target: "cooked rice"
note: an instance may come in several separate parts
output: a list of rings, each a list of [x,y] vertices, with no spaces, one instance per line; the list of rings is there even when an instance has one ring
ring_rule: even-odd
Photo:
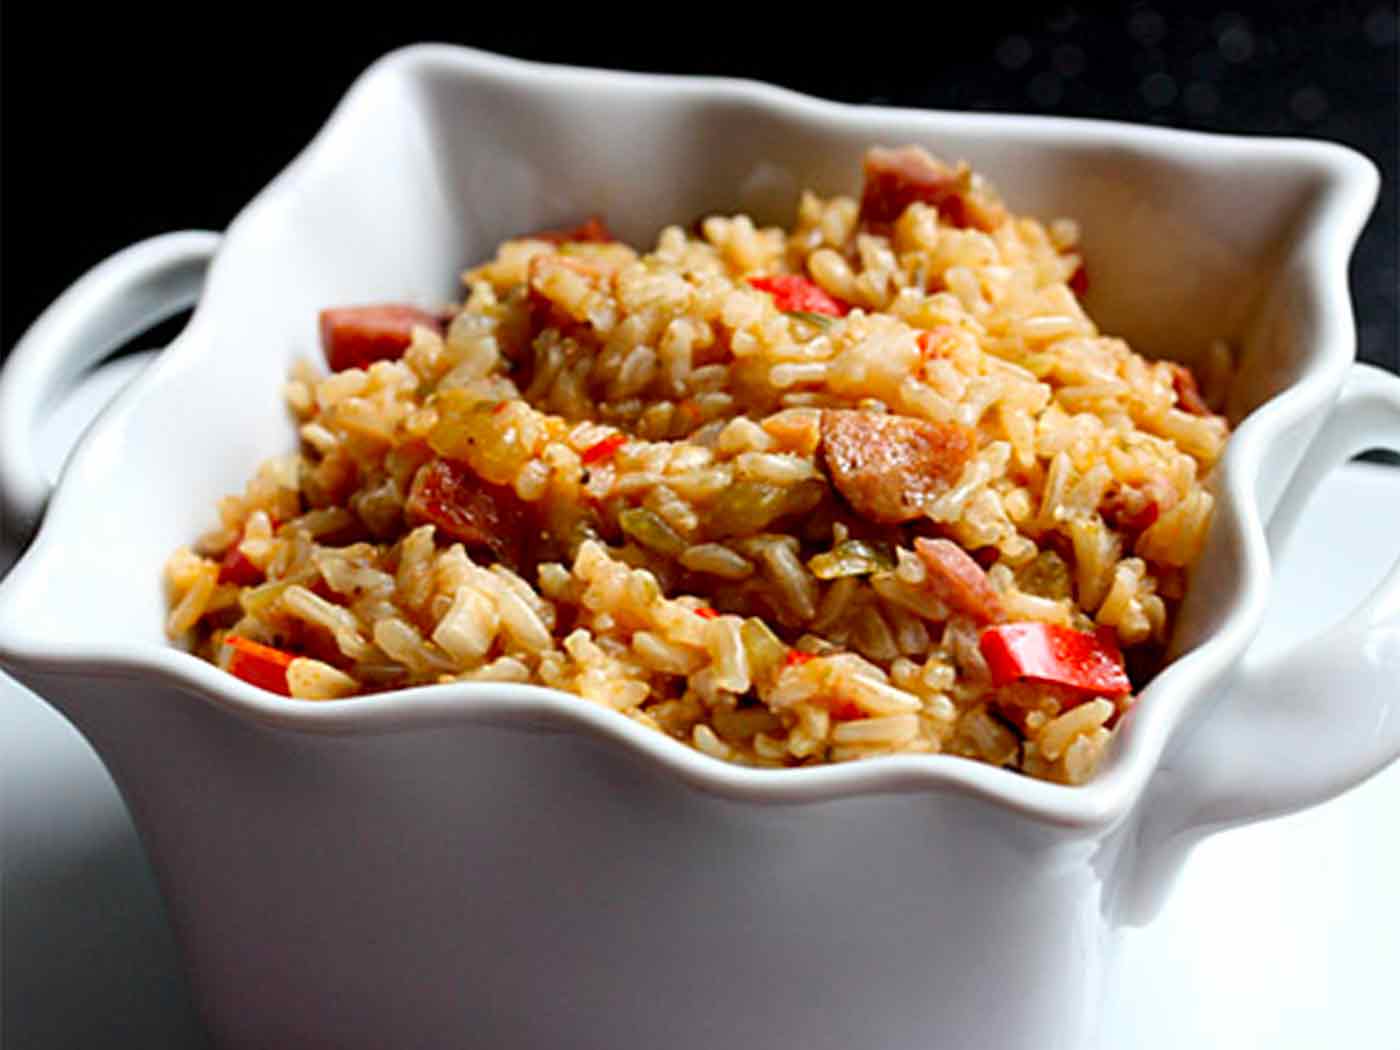
[[[1147,360],[1096,328],[1070,287],[1081,265],[1076,224],[1009,215],[992,190],[964,167],[954,170],[952,205],[914,201],[884,222],[852,198],[803,195],[793,230],[757,228],[747,216],[705,218],[694,235],[669,226],[648,255],[621,244],[523,236],[465,275],[466,299],[441,330],[421,325],[400,357],[321,376],[302,365],[284,389],[301,437],[300,451],[265,463],[241,494],[220,501],[218,527],[168,561],[169,634],[226,668],[233,635],[293,654],[285,676],[291,697],[317,701],[443,681],[533,682],[569,691],[726,761],[776,768],[902,752],[957,754],[1071,784],[1089,778],[1131,697],[1093,697],[1026,680],[996,689],[979,648],[979,623],[946,594],[913,548],[916,537],[946,537],[976,555],[1005,618],[1116,632],[1137,678],[1156,666],[1213,511],[1203,477],[1219,459],[1228,428],[1202,407],[1182,366]],[[966,458],[902,520],[884,518],[892,477],[841,477],[824,411],[845,409],[858,427],[905,420],[974,436]],[[782,308],[749,278],[797,273],[852,309],[842,317]],[[1220,342],[1202,354],[1205,397],[1218,410],[1231,372],[1230,349]],[[468,528],[425,494],[434,478],[468,486]],[[851,493],[868,481],[869,507]]]

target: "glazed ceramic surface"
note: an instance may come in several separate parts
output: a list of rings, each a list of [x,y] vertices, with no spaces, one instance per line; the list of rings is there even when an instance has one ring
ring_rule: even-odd
[[[1356,365],[1344,264],[1376,192],[1374,169],[1346,149],[1317,143],[1235,139],[1090,122],[862,109],[826,104],[759,85],[543,68],[444,46],[395,52],[368,71],[306,152],[241,214],[225,236],[181,234],[137,246],[82,279],[29,331],[0,380],[0,486],[12,548],[44,524],[0,590],[0,662],[63,712],[97,748],[132,810],[166,898],[196,1003],[221,1045],[385,1046],[1079,1047],[1094,1029],[1114,929],[1149,915],[1186,849],[1208,830],[1325,800],[1385,766],[1400,750],[1395,577],[1331,632],[1264,661],[1245,653],[1269,602],[1271,556],[1313,486],[1359,448],[1400,443],[1400,381]],[[278,395],[288,366],[315,351],[315,311],[332,302],[451,299],[457,273],[509,234],[601,211],[624,238],[646,244],[663,224],[717,209],[782,220],[802,187],[848,191],[865,145],[905,141],[974,162],[1021,212],[1079,217],[1095,281],[1090,311],[1141,349],[1185,359],[1223,335],[1244,354],[1232,412],[1241,421],[1218,476],[1219,513],[1176,633],[1178,659],[1146,689],[1094,784],[1067,789],[947,756],[905,756],[803,771],[748,770],[721,764],[603,709],[545,689],[464,684],[312,706],[274,699],[165,643],[160,569],[168,552],[208,526],[214,501],[296,438]],[[182,306],[203,286],[188,329],[106,412],[77,448],[51,501],[31,453],[38,420],[83,363],[134,328]]]

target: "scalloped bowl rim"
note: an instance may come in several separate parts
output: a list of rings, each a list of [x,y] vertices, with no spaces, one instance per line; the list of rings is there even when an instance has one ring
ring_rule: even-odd
[[[752,803],[811,803],[858,795],[949,791],[989,801],[1046,824],[1095,830],[1116,823],[1135,805],[1192,702],[1192,682],[1213,681],[1242,654],[1263,621],[1271,575],[1263,525],[1253,492],[1270,438],[1330,404],[1355,353],[1346,263],[1377,192],[1378,176],[1371,161],[1345,147],[1321,141],[1233,136],[1086,119],[866,107],[824,100],[752,80],[620,72],[540,64],[449,45],[419,44],[388,53],[360,75],[303,151],[238,214],[227,233],[233,237],[248,216],[285,189],[336,126],[345,121],[369,82],[381,76],[443,71],[501,80],[552,81],[564,88],[591,84],[758,103],[779,115],[802,116],[828,123],[916,122],[927,115],[973,128],[998,128],[1029,142],[1127,145],[1144,155],[1216,154],[1222,162],[1241,155],[1272,164],[1307,162],[1325,172],[1328,190],[1316,214],[1329,233],[1307,258],[1308,280],[1326,306],[1327,324],[1302,378],[1254,410],[1232,435],[1220,467],[1215,529],[1230,528],[1239,542],[1245,585],[1225,623],[1215,635],[1173,662],[1150,683],[1095,779],[1071,788],[951,755],[891,755],[850,763],[777,770],[743,767],[713,758],[615,712],[545,686],[488,683],[439,684],[329,702],[287,703],[177,648],[143,644],[86,645],[76,651],[59,640],[0,634],[0,652],[20,666],[125,679],[157,677],[241,718],[275,729],[312,734],[386,733],[478,723],[578,731],[616,744],[707,793]],[[197,350],[207,317],[203,299],[183,332],[102,414],[70,457],[38,536],[11,575],[18,577],[55,541],[70,502],[80,497],[62,482],[99,443],[113,421],[136,409],[163,369]]]

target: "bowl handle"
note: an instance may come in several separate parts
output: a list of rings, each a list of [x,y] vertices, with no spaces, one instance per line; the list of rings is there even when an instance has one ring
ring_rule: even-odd
[[[210,262],[221,239],[217,233],[186,231],[154,237],[126,248],[95,266],[64,291],[36,320],[17,343],[0,377],[0,554],[16,556],[38,526],[51,488],[41,469],[35,442],[38,421],[53,409],[69,386],[116,347],[192,304],[198,298]]]
[[[1281,653],[1258,658],[1247,652],[1221,704],[1181,741],[1153,779],[1143,803],[1136,874],[1124,920],[1136,925],[1153,917],[1190,849],[1206,835],[1232,826],[1281,815],[1327,801],[1367,779],[1400,757],[1400,560],[1360,606],[1338,624]],[[1337,402],[1290,481],[1267,529],[1272,559],[1277,561],[1317,486],[1328,473],[1362,451],[1380,447],[1400,451],[1400,378],[1368,365],[1353,365]]]

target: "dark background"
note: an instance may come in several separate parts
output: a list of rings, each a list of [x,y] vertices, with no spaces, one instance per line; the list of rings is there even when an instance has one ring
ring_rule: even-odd
[[[182,228],[222,228],[309,140],[354,77],[378,55],[404,43],[425,40],[458,42],[530,58],[616,68],[756,77],[827,98],[904,106],[1053,113],[1148,122],[1201,130],[1320,137],[1348,144],[1371,156],[1383,173],[1382,197],[1351,265],[1362,358],[1400,369],[1397,333],[1397,12],[1394,3],[1257,3],[1184,7],[1170,2],[1018,7],[1003,2],[961,9],[928,4],[917,18],[882,7],[870,29],[836,23],[835,9],[782,5],[770,26],[753,21],[764,8],[711,30],[691,6],[665,5],[642,30],[618,28],[633,15],[603,15],[590,26],[561,23],[544,8],[513,8],[494,20],[468,4],[440,16],[413,11],[355,8],[301,27],[293,5],[276,10],[192,5],[162,13],[144,5],[117,5],[96,13],[60,4],[5,5],[0,60],[0,354],[9,349],[39,312],[81,272],[118,248],[155,233]]]

